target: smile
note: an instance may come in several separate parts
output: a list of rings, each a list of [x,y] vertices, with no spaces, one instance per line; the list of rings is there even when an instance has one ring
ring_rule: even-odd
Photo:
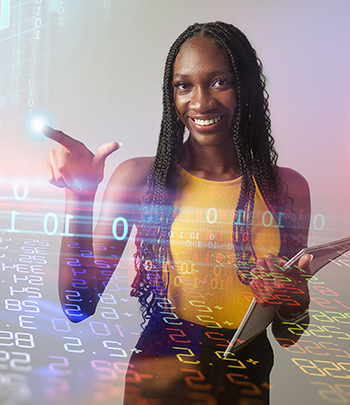
[[[198,125],[205,126],[211,125],[220,121],[221,119],[220,115],[219,117],[216,117],[209,120],[208,118],[207,120],[195,119],[193,117],[193,121]]]

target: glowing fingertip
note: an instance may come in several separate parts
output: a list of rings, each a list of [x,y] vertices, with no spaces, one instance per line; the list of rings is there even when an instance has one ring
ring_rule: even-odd
[[[34,130],[42,132],[41,131],[44,129],[45,125],[45,124],[42,119],[38,118],[36,119],[34,119],[32,123],[32,126]]]
[[[49,112],[41,110],[31,110],[29,114],[23,119],[22,124],[23,129],[26,134],[34,140],[39,142],[46,141],[46,138],[49,137],[49,129],[54,125],[54,121]]]

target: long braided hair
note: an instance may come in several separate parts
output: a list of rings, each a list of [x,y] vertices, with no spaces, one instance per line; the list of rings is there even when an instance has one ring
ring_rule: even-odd
[[[265,87],[266,79],[262,72],[262,65],[255,52],[245,35],[233,25],[221,22],[212,22],[203,24],[195,24],[187,28],[176,40],[171,47],[165,63],[163,86],[163,113],[156,157],[148,178],[148,188],[144,197],[142,210],[143,218],[136,237],[137,252],[135,256],[135,267],[138,273],[133,283],[131,295],[138,296],[144,320],[149,319],[153,313],[164,309],[167,295],[167,286],[163,276],[163,269],[166,264],[169,244],[169,234],[173,218],[173,201],[176,191],[177,165],[181,163],[181,158],[184,154],[183,140],[185,127],[176,114],[173,93],[173,67],[176,57],[184,43],[191,38],[201,36],[214,40],[217,45],[226,51],[230,60],[236,88],[237,103],[236,118],[231,133],[236,150],[242,177],[241,190],[236,209],[237,216],[234,221],[232,237],[235,249],[239,278],[245,285],[250,282],[250,269],[255,255],[251,237],[251,230],[255,193],[255,180],[267,206],[275,217],[285,204],[278,187],[277,153],[274,147],[274,140],[271,134],[271,122],[269,117],[268,96]],[[280,254],[287,256],[292,246],[291,227],[287,219],[282,218],[285,235]],[[245,242],[242,236],[246,232],[249,236]]]

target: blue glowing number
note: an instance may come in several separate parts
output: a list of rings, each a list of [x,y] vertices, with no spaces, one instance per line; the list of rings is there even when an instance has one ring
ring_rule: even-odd
[[[70,308],[64,308],[64,313],[65,311],[66,315],[78,317],[84,316],[83,315],[81,312],[81,307],[77,304],[65,304],[65,307],[72,307]]]
[[[19,231],[15,229],[15,218],[18,214],[19,216],[19,212],[12,210],[11,213],[11,228],[6,230],[8,231],[6,232],[17,232]]]
[[[51,320],[52,324],[54,330],[60,332],[70,332],[71,330],[71,328],[67,320],[65,319],[56,318],[52,318]]]
[[[34,339],[33,335],[29,333],[17,332],[14,334],[15,338],[15,342],[16,346],[23,348],[31,348],[35,347]]]
[[[57,215],[51,212],[45,215],[43,223],[44,232],[48,235],[53,235],[57,232],[58,228],[58,219]],[[50,217],[52,217],[54,221],[54,225],[52,231],[49,231],[47,225]]]
[[[70,294],[66,294],[65,297],[67,301],[80,302],[83,300],[79,291],[73,290],[66,290],[64,291]],[[75,286],[73,284],[74,288]],[[78,287],[76,287],[76,288],[80,288]]]
[[[237,219],[234,223],[234,225],[244,225],[244,223],[242,221],[243,210],[238,210]]]
[[[56,214],[51,212],[45,215],[43,222],[43,226],[44,232],[48,235],[53,235],[57,233],[58,227],[58,218]],[[74,219],[74,216],[66,213],[65,218],[65,225],[64,232],[60,235],[65,236],[74,236],[74,234],[69,232],[70,219]],[[48,226],[48,222],[51,217],[53,220],[53,227],[51,231],[49,231]]]
[[[21,184],[20,181],[17,181],[13,186],[13,192],[15,199],[19,201],[23,201],[27,198],[29,190],[29,187],[27,183],[23,181]],[[20,183],[23,187],[23,192],[22,196],[19,195],[18,190]]]
[[[107,309],[108,311],[101,312],[102,317],[106,319],[115,319],[115,320],[119,319],[119,316],[114,308],[105,307],[101,307],[101,309]]]
[[[123,357],[127,357],[127,354],[124,349],[123,349],[119,347],[109,347],[109,344],[113,344],[122,345],[118,342],[114,341],[103,341],[103,346],[108,349],[118,351],[120,352],[120,354],[112,353],[111,352],[110,356]]]
[[[15,344],[17,347],[24,348],[31,348],[35,347],[34,338],[32,334],[28,333],[20,332],[15,332],[13,335],[13,332],[9,331],[0,331],[1,334],[7,334],[7,336],[0,336],[0,338],[6,341],[11,339],[10,343],[1,342],[0,345],[3,346],[12,346],[14,345],[13,340],[15,340]]]
[[[73,215],[67,214],[65,216],[65,224],[64,233],[62,233],[62,236],[70,236],[70,237],[74,236],[74,234],[69,232],[69,223],[70,219],[73,219],[74,217]]]
[[[128,224],[126,219],[122,217],[118,217],[114,219],[112,227],[112,231],[113,237],[117,240],[123,240],[126,238],[128,231]],[[120,237],[117,233],[117,228],[118,224],[120,221],[122,222],[124,227],[122,235]]]
[[[217,221],[218,215],[217,210],[214,208],[212,207],[208,209],[206,215],[206,219],[209,224],[213,224],[214,223]]]
[[[69,346],[75,347],[79,347],[82,346],[82,343],[80,339],[75,337],[62,337],[65,339],[72,340],[76,342],[74,343],[64,343],[64,346],[65,350],[69,352],[82,353],[84,352],[84,349],[77,350],[73,349],[72,350]]]
[[[35,323],[31,320],[28,319],[35,319],[35,317],[30,315],[19,315],[18,320],[19,318],[19,323],[20,327],[28,329],[37,329],[37,327],[35,326],[29,326],[25,324],[33,324]]]
[[[20,372],[27,372],[32,370],[32,366],[28,365],[27,364],[31,362],[30,355],[27,353],[13,352],[9,353],[1,350],[0,353],[0,361],[3,362],[9,362],[9,365],[12,370]],[[2,369],[6,369],[9,367],[6,365],[1,364],[0,368]],[[21,358],[10,358],[14,356],[18,356]]]
[[[102,322],[89,322],[90,327],[93,333],[97,335],[108,336],[111,334],[106,324]]]
[[[58,360],[61,362],[55,362],[49,363],[49,365],[48,367],[51,373],[57,375],[67,375],[71,374],[71,370],[64,370],[61,368],[68,367],[69,367],[69,363],[67,358],[66,357],[56,356],[49,355],[49,358]]]
[[[324,228],[325,224],[325,219],[324,215],[320,214],[318,214],[314,217],[313,224],[315,229],[318,230],[322,230]],[[319,221],[316,220],[319,218],[321,219],[321,224],[319,227],[317,224]]]
[[[269,227],[271,226],[273,221],[273,217],[270,211],[265,211],[262,217],[262,222],[264,227]],[[270,220],[268,224],[267,221],[266,223],[265,216],[268,215],[270,216]]]

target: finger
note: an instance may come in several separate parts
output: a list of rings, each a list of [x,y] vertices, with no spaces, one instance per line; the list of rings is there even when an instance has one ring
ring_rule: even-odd
[[[117,150],[122,146],[122,143],[118,143],[113,141],[114,142],[110,142],[106,143],[99,147],[94,157],[93,162],[93,163],[97,165],[104,162],[108,156]]]
[[[73,138],[66,134],[61,131],[53,129],[53,128],[45,124],[44,125],[41,131],[45,136],[55,141],[69,150],[79,142]]]
[[[51,152],[51,153],[54,158],[52,160],[52,168],[56,181],[60,184],[69,189],[73,189],[77,191],[82,191],[83,189],[81,183],[77,180],[72,172],[70,164],[68,158],[69,154],[64,148],[58,147],[60,148]],[[64,153],[60,153],[59,149],[64,150]]]
[[[53,172],[52,165],[51,165],[49,157],[44,160],[44,165],[43,163],[44,168],[44,172],[47,179],[49,183],[58,187],[62,188],[62,186],[61,185],[56,183],[55,177]]]
[[[78,191],[82,191],[82,186],[75,178],[72,174],[70,168],[69,163],[67,160],[68,153],[64,147],[60,146],[57,150],[52,150],[47,158],[44,162],[44,170],[47,178],[50,183],[58,187],[62,188],[66,188],[73,189]]]
[[[45,174],[49,183],[55,186],[60,188],[64,188],[65,186],[64,182],[60,181],[56,178],[55,172],[53,168],[53,164],[52,153],[51,151],[50,154],[44,161],[44,165],[43,163]]]
[[[273,283],[269,282],[269,286],[273,284],[275,289],[276,289],[280,288],[282,280],[284,281],[282,282],[291,282],[291,280],[290,279],[286,277],[286,271],[283,267],[286,261],[284,259],[271,255],[267,255],[265,258],[269,271],[271,277],[273,281]]]
[[[251,270],[251,273],[258,278],[259,278],[259,276],[269,272],[269,270],[265,259],[261,259],[258,259],[256,263],[256,267]]]
[[[264,285],[267,278],[269,278],[270,272],[265,259],[258,259],[256,264],[256,268],[252,269],[251,273],[254,277],[251,283],[254,289],[255,288],[259,288],[256,286],[259,286]]]
[[[313,256],[309,254],[305,254],[299,259],[298,263],[298,267],[304,270],[305,270],[307,266],[311,261],[313,258]]]
[[[270,254],[265,257],[266,264],[270,272],[280,271],[284,271],[282,269],[283,264],[283,260],[280,258]]]

